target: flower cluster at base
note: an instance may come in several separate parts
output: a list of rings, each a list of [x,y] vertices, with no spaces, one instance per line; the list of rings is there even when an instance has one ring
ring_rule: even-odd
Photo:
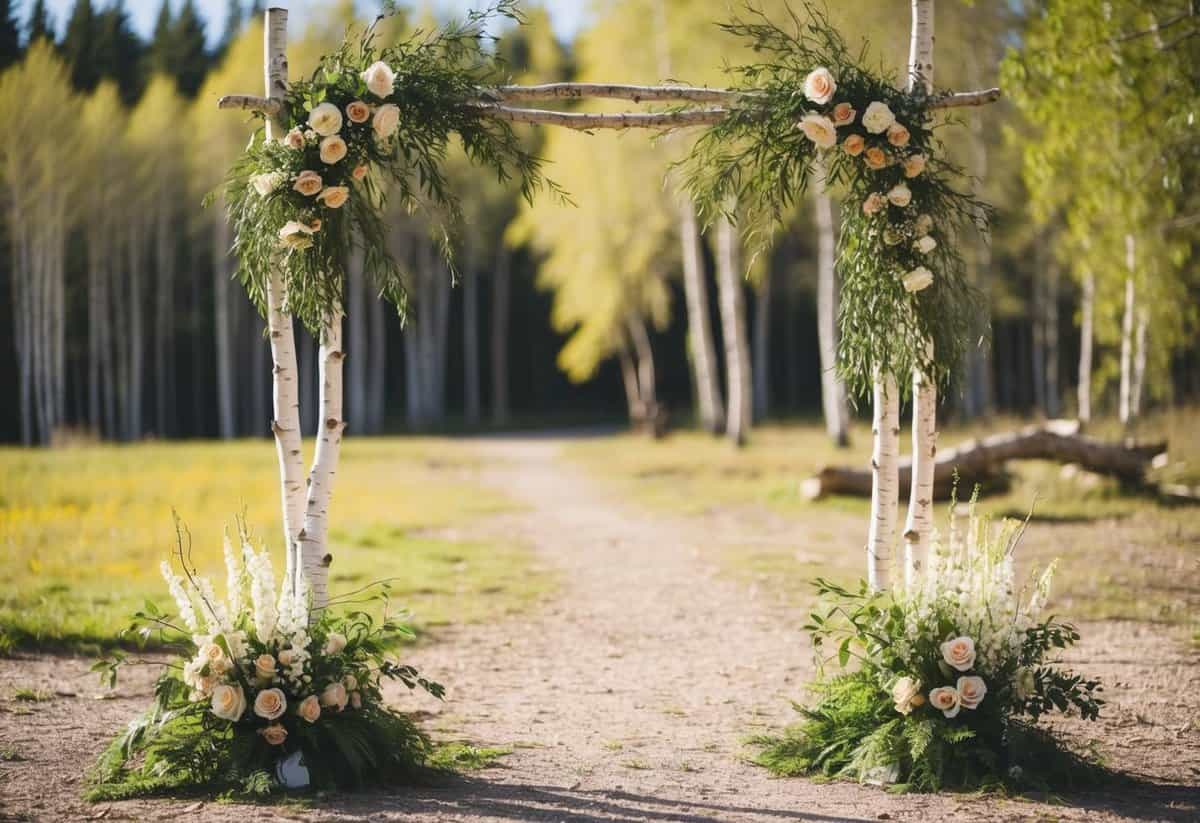
[[[938,540],[927,568],[917,575],[910,591],[887,594],[848,590],[822,579],[815,582],[827,605],[813,614],[807,628],[818,653],[832,646],[839,673],[824,676],[813,689],[820,696],[815,706],[799,709],[805,719],[782,738],[767,740],[759,762],[784,774],[822,774],[916,790],[1028,784],[1033,776],[1041,776],[1044,784],[1084,781],[1091,767],[1083,759],[1059,748],[1052,736],[1034,725],[1042,714],[1055,710],[1094,720],[1102,704],[1099,681],[1085,679],[1056,663],[1051,656],[1080,638],[1073,626],[1041,617],[1053,570],[1050,566],[1021,593],[1014,589],[1013,554],[1024,526],[1015,520],[994,524],[971,507],[965,534],[952,527],[947,541]]]
[[[444,689],[391,658],[389,650],[410,631],[386,618],[379,624],[366,612],[353,611],[339,616],[324,613],[312,621],[304,576],[299,574],[295,591],[286,586],[277,592],[269,554],[255,550],[243,531],[240,552],[225,539],[226,599],[217,598],[212,583],[192,569],[182,535],[176,557],[182,576],[164,562],[161,568],[178,613],[175,618],[148,602],[132,627],[145,639],[158,630],[180,653],[180,661],[169,665],[156,684],[154,706],[107,749],[94,775],[93,797],[116,797],[192,788],[259,792],[273,789],[279,764],[298,752],[312,786],[349,788],[412,774],[423,765],[429,744],[408,718],[384,704],[380,683],[391,678],[440,698]],[[132,662],[120,655],[95,667],[114,684],[118,668]]]
[[[784,29],[753,9],[722,28],[745,42],[758,61],[731,68],[734,89],[745,93],[729,114],[699,137],[684,164],[689,188],[707,221],[720,213],[738,218],[746,239],[763,247],[813,184],[836,191],[844,206],[839,238],[840,308],[839,368],[854,391],[869,390],[877,371],[905,374],[915,367],[941,381],[949,378],[974,338],[977,296],[967,284],[964,259],[956,249],[962,229],[972,225],[985,230],[989,210],[968,192],[955,187],[963,172],[946,160],[934,131],[935,95],[927,93],[920,82],[911,94],[866,65],[865,50],[852,52],[819,8],[804,2],[807,21],[794,16],[795,27]]]
[[[265,312],[267,287],[273,266],[283,273],[288,311],[319,335],[329,314],[340,308],[346,266],[353,250],[361,251],[364,269],[383,297],[405,310],[404,278],[399,264],[387,251],[386,201],[396,198],[406,211],[427,213],[449,255],[449,226],[460,218],[460,207],[443,168],[455,137],[467,159],[505,180],[515,179],[526,197],[542,185],[555,188],[542,177],[539,160],[526,149],[509,124],[484,115],[477,103],[478,88],[503,73],[494,54],[479,45],[492,17],[516,18],[515,0],[498,0],[495,6],[433,31],[420,31],[393,45],[379,46],[376,27],[393,12],[386,12],[366,31],[350,32],[337,50],[322,57],[310,78],[291,82],[274,122],[284,130],[268,139],[265,130],[258,131],[229,173],[222,192],[234,231],[233,251],[239,263],[239,276],[261,311]]]

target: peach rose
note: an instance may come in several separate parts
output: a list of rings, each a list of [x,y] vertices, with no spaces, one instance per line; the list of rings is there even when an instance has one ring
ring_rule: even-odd
[[[858,156],[864,151],[865,145],[865,139],[860,134],[850,134],[842,141],[842,149],[848,156]]]
[[[257,695],[254,704],[254,711],[256,715],[268,720],[274,720],[282,716],[286,709],[287,703],[283,692],[277,688],[270,688],[262,691]]]
[[[256,677],[268,682],[274,678],[276,671],[276,660],[271,654],[264,654],[257,657],[254,662],[255,672]]]
[[[319,718],[321,713],[321,709],[318,697],[315,695],[308,695],[299,705],[297,710],[300,717],[309,723],[315,723]]]
[[[334,135],[341,129],[343,122],[342,114],[335,104],[324,102],[314,107],[308,116],[308,124],[315,133],[323,137]]]
[[[916,293],[923,290],[933,283],[933,273],[927,268],[923,266],[919,266],[904,275],[902,282],[904,289],[909,293]]]
[[[305,170],[300,172],[297,176],[293,186],[294,190],[306,196],[312,196],[320,192],[323,186],[323,182],[320,176],[317,172],[310,170]]]
[[[211,709],[214,715],[222,719],[233,721],[238,721],[246,710],[246,700],[241,686],[222,684],[213,689],[211,701]]]
[[[888,159],[886,153],[879,147],[873,146],[865,150],[864,157],[865,164],[872,170],[880,170],[888,165]]]
[[[976,659],[976,653],[974,641],[970,637],[960,636],[942,643],[940,648],[945,662],[953,668],[961,672],[967,671],[973,666]]]
[[[344,186],[338,186],[334,187],[327,187],[321,192],[317,199],[322,202],[329,208],[339,208],[349,199],[349,189]]]
[[[910,140],[910,132],[906,127],[897,122],[888,127],[887,132],[887,138],[890,144],[897,147],[902,147],[907,145]]]
[[[897,680],[892,689],[892,696],[896,711],[903,715],[909,714],[914,706],[919,705],[913,701],[921,697],[920,692],[921,685],[920,681],[908,676],[904,676]]]
[[[335,655],[344,650],[347,644],[346,638],[343,634],[336,632],[330,632],[327,636],[323,651],[326,656]]]
[[[960,700],[958,692],[954,687],[939,687],[930,691],[928,699],[931,706],[936,709],[941,710],[946,718],[953,718],[960,712]]]
[[[290,666],[294,663],[296,655],[295,651],[291,649],[284,649],[278,653],[278,660],[281,665],[286,666]]]
[[[343,684],[339,682],[335,682],[326,687],[320,696],[320,705],[327,708],[336,708],[337,711],[342,711],[347,704],[348,698],[347,692]]]
[[[320,143],[319,153],[321,161],[327,164],[335,164],[346,156],[348,149],[344,140],[340,136],[335,135],[324,138]]]
[[[361,77],[366,83],[368,90],[377,97],[384,98],[390,95],[394,89],[395,73],[384,61],[377,61],[362,72]]]
[[[809,113],[805,115],[798,121],[797,126],[818,148],[827,149],[835,145],[837,141],[836,128],[833,122],[827,116]]]
[[[299,127],[293,127],[280,141],[288,147],[295,150],[303,149],[306,141],[303,133]]]
[[[272,724],[261,730],[259,732],[264,738],[268,744],[278,746],[284,743],[288,735],[286,730],[281,724]]]
[[[987,688],[983,678],[976,676],[964,676],[958,678],[956,685],[960,704],[965,708],[972,710],[976,709],[983,700],[987,692]]]
[[[887,198],[891,204],[902,208],[907,206],[911,202],[912,196],[912,192],[904,183],[898,184],[888,191]]]
[[[370,108],[366,103],[356,100],[346,105],[346,114],[349,120],[354,123],[365,123],[370,117]]]
[[[805,78],[803,86],[806,98],[819,105],[824,105],[832,99],[837,87],[836,82],[831,72],[826,67],[818,67],[810,72]]]
[[[913,154],[904,159],[903,164],[904,175],[908,178],[913,178],[920,175],[925,169],[927,160],[924,154]]]
[[[367,175],[369,169],[365,163],[356,167],[352,172],[352,178],[356,181],[361,182]]]
[[[837,126],[842,126],[847,125],[853,122],[856,116],[856,111],[849,102],[842,102],[835,105],[832,114],[833,123]]]
[[[880,193],[871,193],[864,201],[862,207],[863,213],[869,216],[873,216],[882,210],[886,204],[886,199]]]

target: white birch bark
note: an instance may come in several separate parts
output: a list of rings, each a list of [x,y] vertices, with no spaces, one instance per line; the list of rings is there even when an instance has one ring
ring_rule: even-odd
[[[223,202],[220,208],[214,209],[215,215],[213,230],[213,301],[214,307],[215,371],[216,376],[218,432],[222,439],[231,439],[236,435],[234,412],[234,370],[232,353],[233,331],[230,319],[230,293],[231,269],[229,255],[230,240]]]
[[[1148,311],[1144,303],[1138,307],[1136,328],[1134,344],[1133,372],[1130,405],[1130,418],[1135,421],[1139,418],[1142,409],[1144,384],[1147,356]]]
[[[1045,348],[1045,407],[1047,416],[1051,419],[1057,419],[1061,413],[1061,397],[1059,371],[1059,314],[1058,307],[1060,272],[1057,264],[1052,263],[1048,269],[1044,307],[1044,321],[1043,344]]]
[[[722,219],[717,222],[716,230],[718,290],[725,354],[728,402],[725,434],[735,446],[742,446],[746,441],[752,413],[751,368],[746,328],[744,300],[741,278],[740,242],[735,225],[730,220]]]
[[[815,218],[818,244],[817,312],[819,355],[821,371],[822,407],[827,434],[840,449],[849,445],[848,431],[849,416],[847,391],[837,372],[837,298],[836,245],[832,201],[822,182],[815,197]]]
[[[1134,238],[1131,234],[1125,236],[1127,276],[1125,283],[1125,299],[1122,327],[1120,362],[1119,415],[1121,423],[1127,426],[1132,422],[1133,346],[1135,307],[1135,285],[1136,251]]]
[[[635,426],[639,425],[644,417],[639,385],[637,369],[627,343],[623,341],[618,350],[618,357],[624,390],[626,395],[628,412],[631,424]]]
[[[720,388],[717,360],[712,334],[708,290],[704,268],[699,227],[693,203],[685,196],[679,199],[682,269],[688,320],[688,345],[701,425],[712,434],[720,433],[724,425],[725,411]]]
[[[931,377],[913,370],[913,399],[912,447],[913,465],[909,504],[905,527],[905,579],[907,584],[913,573],[924,565],[933,526],[933,490],[937,429],[936,425],[937,385]],[[912,0],[912,26],[910,43],[908,92],[919,92],[932,93],[934,33],[934,0]],[[933,357],[932,342],[926,341],[927,355]]]
[[[340,448],[345,422],[343,418],[343,386],[342,315],[339,309],[330,313],[323,329],[319,355],[320,385],[320,419],[313,462],[308,479],[308,490],[303,529],[300,534],[300,566],[307,579],[311,593],[311,607],[315,612],[323,609],[328,602],[328,570],[332,560],[327,544],[329,508],[340,455]]]
[[[1090,270],[1084,276],[1081,298],[1080,345],[1077,393],[1078,419],[1083,425],[1091,421],[1091,394],[1093,347],[1093,318],[1095,294],[1095,276]]]
[[[899,446],[899,391],[895,378],[889,374],[876,375],[873,393],[873,436],[871,513],[867,549],[868,583],[872,591],[884,591],[890,587],[898,514],[899,479],[898,472]]]
[[[648,433],[654,434],[656,430],[656,419],[658,414],[656,374],[650,337],[643,318],[640,313],[635,312],[629,316],[627,323],[635,354],[638,391],[642,411],[643,421],[647,427]]]
[[[492,405],[492,423],[500,427],[508,423],[509,416],[508,369],[508,335],[511,283],[511,255],[501,242],[492,279],[491,329]]]

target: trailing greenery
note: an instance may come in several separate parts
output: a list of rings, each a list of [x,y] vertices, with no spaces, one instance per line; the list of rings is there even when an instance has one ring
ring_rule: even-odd
[[[978,298],[965,280],[965,263],[957,249],[962,231],[972,224],[985,231],[989,210],[961,187],[963,172],[943,158],[930,106],[934,99],[918,81],[912,94],[897,88],[895,78],[866,66],[866,47],[854,53],[817,7],[804,3],[805,19],[792,12],[786,29],[753,7],[721,28],[746,42],[762,60],[729,68],[733,88],[748,95],[697,140],[690,156],[683,161],[687,185],[707,222],[720,215],[740,217],[743,232],[753,249],[763,251],[783,216],[814,184],[845,187],[838,269],[841,273],[839,367],[852,389],[863,393],[872,385],[876,369],[901,375],[916,367],[946,382],[974,338]]]
[[[290,84],[277,121],[291,131],[267,140],[265,128],[259,130],[229,173],[223,192],[235,236],[233,251],[239,261],[239,275],[252,300],[265,313],[267,280],[271,266],[282,265],[288,293],[288,311],[319,334],[327,313],[341,305],[346,262],[354,249],[362,252],[365,268],[383,297],[405,312],[406,296],[403,266],[388,253],[383,210],[386,200],[397,197],[406,209],[428,211],[440,231],[439,242],[449,257],[451,225],[460,218],[460,203],[442,168],[455,136],[469,160],[504,181],[515,179],[527,200],[538,187],[557,188],[542,175],[540,160],[525,149],[509,123],[485,116],[477,103],[480,85],[498,74],[495,54],[481,47],[487,24],[495,17],[518,19],[515,0],[501,0],[487,10],[470,12],[464,20],[427,33],[419,30],[400,43],[380,45],[375,26],[395,9],[390,8],[362,33],[350,32],[338,49],[322,57],[310,78]]]
[[[759,738],[758,763],[779,774],[850,778],[903,791],[936,791],[946,788],[1067,788],[1111,777],[1096,760],[1067,751],[1051,734],[1034,726],[1043,715],[1055,711],[1094,721],[1103,703],[1100,684],[1058,665],[1052,655],[1078,641],[1080,635],[1071,625],[1038,617],[1048,592],[1051,568],[1034,580],[1027,591],[1014,591],[1012,560],[1023,526],[1014,520],[995,525],[972,508],[965,536],[953,530],[908,592],[872,593],[864,583],[854,592],[819,578],[814,583],[824,602],[807,624],[823,675],[813,688],[815,700],[811,706],[795,706],[803,719],[782,736]],[[835,664],[837,672],[825,674],[824,665]]]

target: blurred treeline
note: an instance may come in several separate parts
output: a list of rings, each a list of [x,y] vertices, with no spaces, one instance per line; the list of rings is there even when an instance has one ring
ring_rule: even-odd
[[[669,171],[692,137],[528,130],[573,206],[544,197],[532,205],[452,152],[450,168],[468,217],[456,236],[459,282],[455,287],[420,218],[396,213],[390,250],[411,270],[412,316],[404,326],[357,276],[346,285],[347,417],[354,432],[617,418],[696,419],[717,431],[736,404],[752,408],[752,418],[818,411],[838,390],[819,354],[817,326],[835,307],[817,293],[833,284],[829,265],[839,191],[816,196],[790,214],[770,253],[750,260],[730,226],[700,226]],[[255,122],[214,105],[223,92],[258,93],[262,85],[261,8],[231,0],[226,21],[202,21],[190,1],[165,3],[148,42],[134,34],[120,0],[104,6],[80,0],[59,30],[37,0],[24,21],[0,1],[0,117],[9,135],[0,153],[6,193],[0,345],[0,439],[42,442],[75,430],[113,439],[266,435],[270,416],[270,364],[261,324],[236,281],[222,209],[199,206],[246,143]],[[1000,104],[960,113],[942,132],[950,153],[997,210],[991,240],[964,238],[973,280],[985,296],[991,325],[945,404],[949,415],[1029,414],[1118,413],[1131,420],[1152,403],[1177,403],[1200,395],[1195,238],[1200,217],[1193,183],[1200,161],[1196,127],[1200,24],[1187,2],[943,0],[937,6],[936,84],[954,90],[1002,84],[1008,93]],[[594,0],[591,24],[570,44],[556,40],[546,11],[530,3],[526,25],[494,31],[510,82],[527,83],[569,79],[723,85],[722,63],[755,59],[713,24],[729,15],[726,0]],[[908,44],[908,4],[902,0],[839,0],[829,12],[851,43],[867,38],[873,61],[901,76]],[[289,54],[292,77],[299,77],[355,23],[354,3],[323,4],[303,30],[293,21]],[[315,343],[301,331],[302,409],[306,431],[315,430]],[[433,13],[417,7],[389,22],[388,37],[437,24]],[[832,434],[845,430],[845,401],[825,404]],[[786,21],[784,0],[762,0],[766,13]],[[215,49],[206,45],[205,26],[222,27]]]

